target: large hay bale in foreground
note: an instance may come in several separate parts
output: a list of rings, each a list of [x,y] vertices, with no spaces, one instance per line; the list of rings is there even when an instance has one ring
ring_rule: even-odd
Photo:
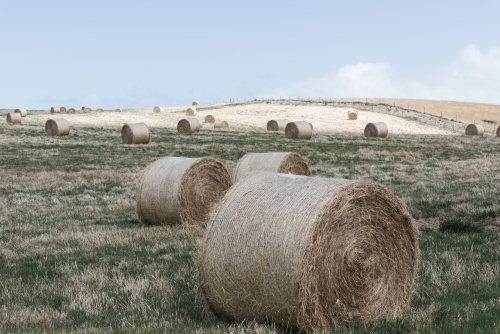
[[[6,117],[6,122],[9,124],[21,124],[22,122],[22,117],[20,113],[19,113],[13,112],[15,113],[8,113]]]
[[[136,195],[137,204],[136,211],[141,222],[157,225],[172,224],[201,225],[206,224],[211,207],[220,200],[232,184],[230,174],[222,163],[210,158],[199,158],[167,157],[153,163],[142,172],[137,182]]]
[[[196,114],[196,108],[192,107],[188,107],[190,108],[187,108],[186,112],[186,116],[195,116]]]
[[[50,112],[53,113],[60,113],[61,111],[60,107],[51,107]]]
[[[198,106],[199,104],[199,102],[197,101],[193,101],[192,104],[192,106]]]
[[[270,153],[249,153],[243,156],[238,162],[233,172],[233,180],[236,182],[245,176],[253,172],[260,171],[275,172],[279,173],[301,175],[308,176],[312,175],[307,163],[301,156],[295,153],[287,152],[272,152]]]
[[[367,137],[386,137],[388,134],[388,129],[385,123],[381,122],[376,122],[374,123],[368,123],[365,128],[364,131],[364,136]]]
[[[199,131],[201,127],[201,123],[195,118],[187,118],[183,119],[178,122],[177,129],[178,133],[183,134],[198,132],[200,132]]]
[[[48,136],[60,136],[69,135],[70,130],[70,126],[69,122],[64,119],[50,119],[46,121],[45,127],[45,131]]]
[[[349,109],[348,112],[348,119],[351,120],[357,120],[358,116],[358,111],[354,109]]]
[[[268,121],[267,126],[267,131],[284,131],[286,127],[286,126],[289,122],[289,120],[287,119],[276,119]]]
[[[26,117],[27,115],[27,110],[25,109],[16,109],[15,108],[14,113],[18,113],[22,116],[20,117]]]
[[[122,109],[120,108],[118,108],[114,111],[117,112],[122,112]]]
[[[213,115],[209,114],[210,115],[206,115],[204,120],[205,120],[206,123],[210,123],[211,124],[215,123],[215,117]]]
[[[157,113],[163,112],[163,108],[159,106],[155,106],[153,109],[154,112]]]
[[[92,108],[88,107],[84,107],[86,108],[82,111],[85,113],[92,113]]]
[[[337,179],[318,178],[263,172],[250,175],[236,183],[214,209],[202,244],[198,261],[198,273],[200,288],[211,310],[222,319],[239,322],[246,320],[262,323],[274,322],[279,325],[310,330],[330,330],[333,323],[358,320],[368,323],[400,316],[409,304],[419,251],[416,228],[403,203],[383,187],[375,183]]]
[[[470,124],[466,127],[465,132],[465,134],[469,136],[480,136],[484,135],[484,128],[482,125],[476,124]]]
[[[150,141],[150,131],[145,123],[135,123],[131,124],[126,124],[122,127],[121,131],[122,143],[125,144],[148,144]]]
[[[69,113],[75,113],[76,112],[75,108],[70,108],[66,111]]]
[[[219,129],[217,128],[225,129],[229,128],[229,125],[227,121],[216,121],[214,124],[214,129]]]
[[[294,121],[296,122],[291,122],[286,125],[285,130],[285,137],[288,139],[310,139],[312,136],[312,125],[309,123],[305,121]]]

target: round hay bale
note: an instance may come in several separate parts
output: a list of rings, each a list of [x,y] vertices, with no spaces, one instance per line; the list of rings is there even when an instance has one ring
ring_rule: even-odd
[[[367,137],[386,137],[388,134],[388,129],[385,123],[381,122],[376,122],[374,123],[368,123],[365,128],[364,131],[364,136]]]
[[[195,118],[187,118],[183,119],[178,122],[177,129],[178,133],[183,134],[198,132],[200,132],[199,131],[201,127],[201,123]]]
[[[50,112],[53,113],[60,113],[61,111],[60,107],[51,107]]]
[[[285,130],[285,137],[288,139],[310,139],[312,136],[312,128],[311,124],[305,121],[294,121],[296,122],[291,122],[286,125]]]
[[[350,109],[349,111],[348,109],[348,119],[351,120],[357,120],[358,115],[358,111],[354,109]]]
[[[311,173],[307,163],[301,156],[295,153],[287,152],[272,152],[270,153],[249,153],[243,156],[238,162],[233,172],[233,178],[235,182],[241,179],[245,176],[253,172],[260,171],[274,172],[288,174],[311,176]]]
[[[225,129],[229,128],[229,125],[227,121],[216,121],[214,124],[214,128],[216,129],[218,128]]]
[[[159,160],[147,167],[141,174],[137,182],[136,193],[136,211],[139,218],[142,222],[156,225],[175,224],[180,223],[188,225],[203,225],[207,222],[209,213],[214,204],[220,200],[232,184],[230,174],[222,163],[210,158],[198,158],[168,157]]]
[[[196,109],[194,107],[191,107],[187,108],[186,112],[186,116],[195,116],[196,114]]]
[[[75,113],[76,112],[75,108],[70,108],[66,111],[69,113]]]
[[[64,107],[60,107],[60,112],[62,113],[66,113],[67,111],[68,110]]]
[[[154,112],[157,113],[163,112],[163,108],[159,106],[155,106],[153,109]]]
[[[6,122],[9,124],[21,124],[22,122],[22,118],[21,113],[18,113],[14,112],[12,113],[8,113],[6,117]]]
[[[91,113],[92,111],[93,110],[89,107],[84,107],[86,108],[82,111],[85,113]]]
[[[103,112],[105,111],[101,108],[99,108],[95,110],[97,111],[95,112]]]
[[[213,210],[201,247],[198,263],[198,277],[202,293],[211,310],[222,319],[239,322],[246,320],[262,323],[274,322],[279,325],[309,330],[330,330],[333,323],[357,320],[368,323],[400,316],[409,304],[419,253],[416,227],[402,202],[379,184],[368,182],[310,177],[263,172],[250,175],[236,183]]]
[[[210,114],[204,117],[206,118],[204,119],[206,123],[211,123],[211,124],[215,123],[215,117],[212,115]]]
[[[122,112],[122,109],[120,108],[118,108],[114,111],[117,112]]]
[[[497,137],[500,137],[500,125],[497,129],[496,134]]]
[[[465,132],[465,134],[469,136],[480,136],[484,135],[484,128],[482,125],[476,124],[470,124],[466,127]]]
[[[48,119],[45,125],[45,131],[48,136],[59,136],[68,135],[70,131],[70,126],[69,122],[64,119]]]
[[[197,101],[193,101],[192,104],[192,106],[198,106],[199,104],[199,102]]]
[[[27,115],[27,110],[25,109],[15,109],[14,113],[18,113],[22,116],[20,117],[26,117]]]
[[[276,119],[268,121],[267,126],[267,131],[284,131],[286,127],[286,126],[289,122],[289,120],[287,119]]]
[[[131,124],[125,124],[121,130],[122,144],[148,144],[150,141],[150,131],[145,123],[135,123]]]

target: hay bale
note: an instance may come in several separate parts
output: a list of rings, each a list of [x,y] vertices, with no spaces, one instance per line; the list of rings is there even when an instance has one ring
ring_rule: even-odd
[[[183,119],[178,122],[177,129],[178,133],[183,134],[199,132],[199,131],[201,127],[201,123],[195,118],[186,118],[184,119]]]
[[[497,129],[496,134],[497,137],[500,137],[500,125]]]
[[[268,121],[267,126],[267,131],[284,131],[286,127],[286,126],[289,122],[289,120],[287,119],[276,119]]]
[[[313,131],[313,127],[312,123],[309,123],[310,127],[311,127],[311,131]]]
[[[163,108],[159,106],[155,106],[153,109],[154,112],[157,113],[163,112]]]
[[[125,144],[148,144],[150,141],[150,132],[148,128],[145,123],[135,123],[133,124],[126,124],[122,127],[121,131],[122,143]]]
[[[227,121],[216,121],[214,124],[214,129],[220,128],[222,129],[226,129],[230,126],[229,125]]]
[[[192,106],[198,106],[199,104],[199,102],[197,101],[193,101],[192,104]]]
[[[469,136],[480,136],[484,135],[484,128],[482,125],[476,124],[470,124],[466,127],[465,132],[465,134]]]
[[[139,218],[142,222],[157,225],[171,224],[202,225],[206,224],[210,210],[223,196],[232,184],[231,178],[229,173],[222,163],[210,158],[196,158],[168,157],[159,160],[147,167],[141,174],[137,182],[136,195],[136,211]]]
[[[234,185],[214,209],[202,244],[198,261],[198,275],[201,291],[210,309],[221,318],[232,321],[241,322],[245,320],[266,323],[272,321],[279,325],[309,330],[330,330],[333,323],[357,320],[368,323],[400,316],[409,304],[419,251],[416,228],[403,203],[383,187],[375,183],[337,179],[318,178],[262,172],[250,175]]]
[[[86,106],[82,106],[81,110],[84,111],[85,111],[86,108],[92,109],[90,107]]]
[[[86,108],[82,111],[85,113],[91,113],[92,111],[93,110],[89,107],[84,107]]]
[[[64,119],[50,119],[46,121],[45,127],[45,131],[48,136],[61,136],[68,135],[70,131],[70,126],[69,122]]]
[[[367,137],[386,137],[388,134],[388,129],[385,123],[381,122],[376,122],[374,123],[368,123],[365,128],[364,131],[364,136]]]
[[[95,110],[97,111],[95,112],[103,112],[105,111],[101,108],[99,108]]]
[[[212,115],[210,114],[204,117],[206,118],[204,119],[206,123],[211,123],[211,124],[215,123],[215,117]]]
[[[186,112],[186,116],[195,116],[196,114],[196,109],[194,107],[191,107],[187,108]]]
[[[312,136],[312,128],[311,124],[305,121],[294,121],[296,122],[291,122],[286,125],[285,130],[285,137],[288,139],[310,139]]]
[[[241,179],[245,176],[253,172],[260,171],[264,171],[308,176],[312,175],[307,163],[301,156],[295,153],[287,152],[272,152],[270,153],[249,153],[243,156],[238,162],[233,172],[233,178],[235,182]]]
[[[114,111],[117,112],[122,112],[122,109],[120,108],[118,108]]]
[[[358,116],[358,111],[354,109],[349,109],[348,112],[348,119],[351,120],[357,120]]]
[[[60,113],[61,111],[60,107],[51,107],[50,112],[53,113]]]
[[[64,107],[60,107],[60,112],[62,113],[66,113],[67,111],[68,110]]]
[[[20,117],[26,117],[27,115],[27,110],[25,109],[16,109],[15,108],[14,113],[18,113],[22,116]]]
[[[21,113],[19,113],[13,112],[15,113],[8,113],[6,117],[6,122],[9,124],[21,124],[22,122],[22,118]]]
[[[69,113],[75,113],[76,112],[75,108],[71,108],[66,111]]]

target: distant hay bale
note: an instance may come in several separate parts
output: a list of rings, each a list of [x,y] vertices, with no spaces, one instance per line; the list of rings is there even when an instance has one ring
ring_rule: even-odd
[[[214,124],[214,129],[221,128],[221,129],[225,129],[229,128],[229,125],[227,121],[216,121]]]
[[[201,123],[195,118],[187,118],[183,119],[178,122],[177,129],[178,133],[183,134],[198,132],[200,132],[199,131],[201,127]]]
[[[75,113],[76,112],[75,108],[70,108],[66,111],[69,113]]]
[[[376,122],[374,123],[368,123],[365,128],[364,131],[364,136],[367,137],[386,137],[388,134],[388,129],[385,123],[381,122]]]
[[[13,112],[15,113],[8,113],[6,117],[6,122],[9,124],[21,124],[22,122],[22,118],[21,113],[19,113]]]
[[[212,207],[221,198],[232,184],[230,174],[222,163],[210,158],[198,158],[168,157],[159,160],[148,166],[141,174],[137,182],[136,193],[136,211],[139,218],[142,222],[156,225],[175,224],[179,223],[187,225],[203,225],[207,222],[209,213]]]
[[[122,143],[125,144],[148,144],[150,141],[150,132],[148,128],[145,123],[134,123],[132,124],[126,124],[122,127],[121,131]]]
[[[159,106],[155,106],[153,109],[154,112],[157,113],[163,112],[163,108]]]
[[[497,137],[500,137],[500,125],[497,129],[496,134]]]
[[[307,163],[301,156],[295,153],[287,152],[272,152],[270,153],[249,153],[243,156],[238,162],[233,172],[233,180],[236,182],[245,176],[253,172],[260,171],[275,172],[279,173],[301,175],[308,176],[312,175]]]
[[[199,102],[198,101],[194,101],[193,103],[192,101],[192,106],[198,106],[199,104]]]
[[[60,107],[51,107],[50,112],[53,113],[60,113],[61,111]]]
[[[210,309],[221,318],[239,323],[246,320],[261,323],[273,322],[279,325],[307,330],[331,330],[333,325],[356,320],[367,323],[399,317],[408,308],[419,255],[417,230],[403,203],[381,185],[369,182],[309,177],[262,172],[249,175],[233,185],[212,212],[198,258],[198,278],[202,294]]]
[[[484,128],[482,125],[476,124],[470,124],[466,127],[465,132],[465,134],[469,136],[483,136],[484,134]]]
[[[67,111],[68,110],[64,107],[60,107],[60,112],[62,113],[66,113]]]
[[[349,109],[348,112],[348,119],[351,120],[357,120],[358,115],[358,111],[354,109]]]
[[[120,108],[118,108],[114,111],[117,112],[122,112],[122,109]]]
[[[212,115],[210,114],[204,117],[206,118],[204,119],[206,123],[211,123],[211,124],[215,123],[215,117]]]
[[[27,110],[25,109],[15,109],[14,113],[18,113],[22,116],[20,117],[26,117],[27,115]]]
[[[284,131],[286,127],[286,126],[289,122],[289,120],[287,119],[276,119],[268,121],[267,126],[267,131]]]
[[[45,131],[48,136],[61,136],[68,135],[70,131],[70,126],[69,122],[64,119],[48,119],[45,125]]]
[[[291,122],[286,125],[285,130],[285,137],[288,139],[310,139],[312,136],[312,128],[311,124],[305,121],[294,121],[296,122]]]
[[[97,111],[95,112],[103,112],[105,111],[101,108],[99,108],[95,110]]]
[[[187,108],[186,112],[186,116],[195,116],[196,114],[196,108],[192,107],[188,107],[190,108]]]
[[[93,110],[89,107],[84,107],[86,108],[82,111],[85,113],[91,113],[92,111]]]

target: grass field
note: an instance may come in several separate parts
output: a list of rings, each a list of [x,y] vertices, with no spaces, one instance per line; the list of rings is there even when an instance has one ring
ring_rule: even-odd
[[[215,131],[205,128],[198,134],[181,136],[175,132],[175,123],[158,121],[151,126],[152,140],[148,146],[121,146],[119,126],[107,124],[111,113],[88,116],[96,120],[73,128],[69,136],[56,138],[45,137],[42,121],[51,115],[40,112],[21,126],[0,125],[0,332],[77,332],[280,333],[287,331],[273,326],[249,323],[231,324],[205,316],[204,305],[197,292],[196,261],[203,228],[152,227],[139,224],[135,212],[135,180],[139,172],[150,163],[164,156],[215,157],[231,169],[246,152],[291,151],[299,153],[309,162],[313,175],[375,181],[382,184],[403,200],[420,226],[421,257],[410,308],[401,319],[367,326],[355,323],[334,330],[340,333],[395,333],[408,332],[431,333],[500,333],[500,138],[436,134],[432,128],[428,132],[410,135],[395,134],[383,139],[369,139],[349,132],[316,132],[311,141],[289,141],[281,134],[267,132],[246,123],[228,131]],[[121,117],[141,118],[124,112]]]

